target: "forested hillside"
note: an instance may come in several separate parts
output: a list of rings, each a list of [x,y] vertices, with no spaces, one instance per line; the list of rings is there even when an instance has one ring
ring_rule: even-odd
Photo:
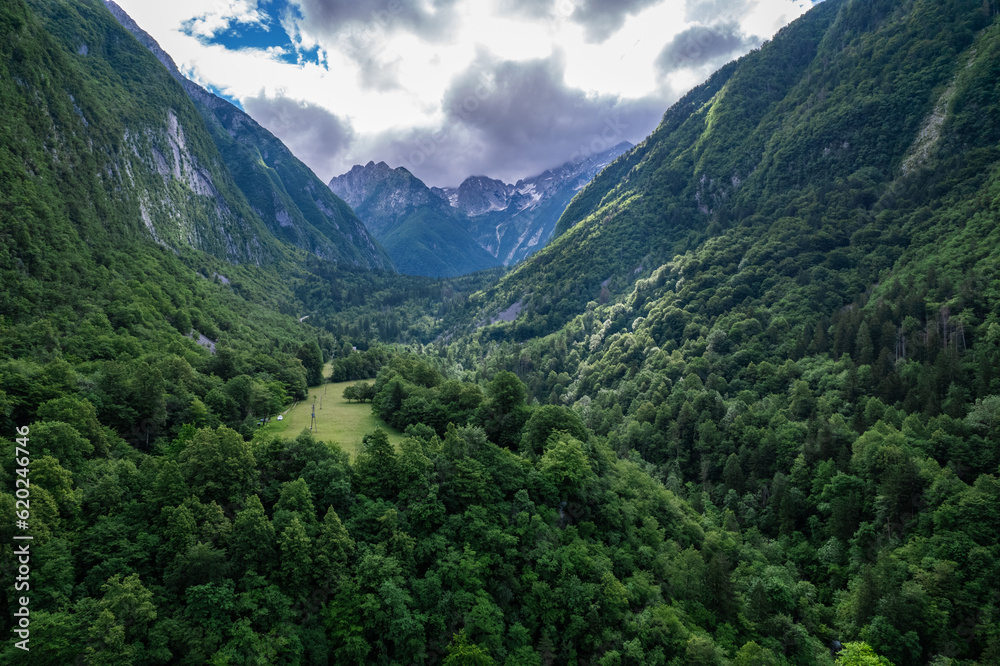
[[[560,236],[519,267],[444,281],[407,277],[324,260],[274,236],[240,192],[234,172],[178,82],[96,2],[10,1],[0,7],[0,271],[0,449],[8,462],[0,472],[3,631],[11,636],[22,593],[30,595],[30,655],[9,640],[0,649],[2,663],[85,664],[992,664],[1000,662],[1000,333],[996,223],[1000,210],[1000,10],[994,1],[824,1],[755,52],[725,67],[668,111],[659,129],[585,188],[563,216]],[[397,448],[379,431],[368,433],[356,458],[307,431],[289,440],[259,426],[323,380],[326,361],[336,381],[369,380],[374,413],[407,436]],[[14,536],[30,535],[30,591],[15,592]],[[16,496],[30,478],[30,512]]]
[[[447,282],[407,277],[351,265],[347,247],[337,263],[307,254],[273,236],[243,196],[204,123],[178,82],[96,2],[46,2],[10,2],[0,7],[0,184],[0,272],[0,447],[15,462],[15,437],[27,430],[30,465],[2,465],[4,632],[10,636],[22,593],[30,595],[30,663],[202,663],[205,653],[186,644],[185,625],[176,625],[159,598],[160,618],[181,631],[169,651],[154,637],[152,653],[137,647],[148,639],[143,617],[153,617],[142,593],[105,614],[94,605],[104,584],[116,585],[135,572],[133,556],[157,557],[145,538],[133,539],[140,525],[133,511],[146,501],[128,491],[149,485],[134,475],[209,429],[225,435],[225,448],[204,469],[229,470],[263,418],[275,415],[323,380],[323,360],[352,354],[378,340],[427,342],[463,307],[465,294],[490,276]],[[32,568],[30,587],[15,590],[15,517],[27,505]],[[26,656],[10,641],[2,647],[3,663],[20,663]],[[162,571],[142,574],[152,590],[162,586]],[[99,533],[110,528],[124,542]]]
[[[998,659],[996,574],[998,495],[998,376],[997,225],[1000,203],[998,48],[1000,40],[996,3],[872,3],[827,1],[779,33],[773,41],[723,69],[668,111],[659,130],[587,187],[562,216],[562,236],[480,296],[480,328],[441,350],[485,380],[505,369],[526,381],[529,401],[570,407],[590,430],[620,456],[640,454],[668,486],[707,515],[719,510],[745,538],[761,538],[779,549],[791,575],[781,585],[762,576],[759,584],[801,600],[792,586],[809,583],[822,610],[812,621],[844,640],[861,638],[896,664]],[[778,639],[774,616],[754,627]],[[808,613],[785,606],[789,618],[807,623]],[[746,586],[742,618],[750,620],[751,594]],[[490,317],[499,310],[518,314],[511,323]]]

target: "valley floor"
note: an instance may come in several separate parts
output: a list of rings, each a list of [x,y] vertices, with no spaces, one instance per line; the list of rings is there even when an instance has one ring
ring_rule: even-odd
[[[310,428],[313,402],[316,404],[316,427],[313,433],[318,439],[329,442],[337,442],[353,461],[360,449],[363,437],[377,428],[384,430],[395,447],[404,437],[401,432],[391,427],[371,412],[371,403],[348,402],[342,397],[344,388],[356,382],[340,382],[336,383],[325,383],[321,386],[310,388],[308,399],[297,402],[283,413],[284,419],[279,422],[274,418],[256,433],[256,437],[281,436],[285,438],[294,438],[301,432]]]

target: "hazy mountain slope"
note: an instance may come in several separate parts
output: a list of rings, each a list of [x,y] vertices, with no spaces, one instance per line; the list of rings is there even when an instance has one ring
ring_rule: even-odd
[[[331,179],[328,186],[354,208],[363,212],[365,223],[375,235],[386,235],[399,225],[399,221],[414,208],[425,207],[444,213],[448,210],[422,182],[403,167],[393,169],[384,162],[369,162],[366,166],[356,165],[346,173]]]
[[[403,273],[438,277],[459,275],[495,266],[499,263],[479,245],[463,224],[462,218],[422,182],[402,167],[393,169],[384,163],[370,162],[364,166],[357,165],[348,172],[332,179],[329,184],[331,190],[350,204],[393,259],[396,266]]]
[[[109,0],[105,3],[118,20],[159,59],[195,103],[233,177],[253,208],[275,236],[322,258],[373,268],[391,268],[391,262],[347,205],[335,195],[275,137],[244,112],[185,78],[176,67],[169,55],[116,4]]]

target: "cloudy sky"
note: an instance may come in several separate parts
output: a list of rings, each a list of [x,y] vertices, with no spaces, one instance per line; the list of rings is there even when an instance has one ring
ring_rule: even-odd
[[[188,77],[239,105],[282,140],[325,181],[357,164],[374,160],[405,167],[432,186],[458,185],[468,175],[487,175],[511,182],[626,140],[637,143],[655,127],[666,108],[721,65],[755,47],[812,6],[812,0],[374,0],[368,3],[345,0],[116,0],[161,45]]]

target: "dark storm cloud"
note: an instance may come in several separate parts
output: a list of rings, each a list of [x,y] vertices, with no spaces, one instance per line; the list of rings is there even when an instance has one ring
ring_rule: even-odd
[[[374,2],[358,2],[354,0],[295,0],[303,19],[310,31],[331,36],[349,31],[368,30],[382,30],[387,32],[406,30],[419,34],[425,38],[432,38],[445,33],[452,24],[454,17],[451,10],[456,0],[433,0],[429,11],[424,3],[419,0],[378,0]]]
[[[293,154],[305,163],[321,178],[327,180],[338,165],[338,157],[352,142],[353,132],[349,124],[328,111],[315,105],[282,97],[268,98],[262,94],[256,97],[244,98],[242,102],[245,109],[256,121],[275,135],[291,150]]]
[[[415,130],[403,136],[384,137],[375,149],[392,165],[403,165],[429,183],[436,185],[458,185],[465,176],[482,174],[512,182],[519,178],[536,174],[567,161],[602,152],[625,140],[637,143],[655,127],[667,105],[667,100],[656,98],[624,101],[614,95],[590,96],[565,84],[563,62],[558,56],[525,62],[500,61],[481,54],[475,63],[454,80],[442,100],[448,120],[437,130]]]
[[[685,18],[687,22],[704,24],[713,23],[728,23],[735,22],[750,12],[752,8],[750,0],[687,0],[685,7]]]
[[[466,177],[475,171],[474,166],[483,152],[483,147],[462,125],[439,128],[414,128],[384,132],[368,139],[364,146],[356,146],[354,162],[364,163],[369,160],[384,161],[392,167],[404,167],[430,186],[446,186],[457,185]],[[345,164],[340,171],[347,171],[351,165]]]
[[[353,60],[358,66],[358,81],[363,88],[384,91],[401,87],[396,63],[384,61],[380,56],[384,40],[399,32],[408,32],[418,35],[421,39],[432,40],[447,37],[454,26],[455,15],[452,10],[456,0],[435,0],[428,9],[421,0],[379,0],[375,2],[355,2],[347,0],[296,0],[300,18],[294,22],[298,31],[322,40],[331,48]]]
[[[757,39],[744,34],[737,23],[727,23],[708,26],[693,26],[679,33],[663,48],[656,61],[657,70],[662,74],[686,68],[695,69],[706,65],[714,68],[744,53],[758,43]]]
[[[500,0],[498,3],[498,10],[501,15],[508,15],[513,14],[533,18],[544,18],[552,15],[555,4],[555,0]],[[571,0],[563,0],[567,5],[570,14],[572,11],[572,7]]]
[[[348,131],[326,148],[320,139],[302,138],[290,127],[286,142],[303,147],[301,157],[324,178],[349,170],[354,162],[381,161],[407,168],[430,185],[458,185],[467,175],[486,175],[512,182],[574,159],[601,152],[625,140],[637,143],[657,126],[666,108],[684,91],[674,89],[665,75],[678,67],[709,71],[755,44],[738,31],[738,19],[749,10],[751,0],[686,0],[687,19],[717,27],[687,29],[666,45],[656,64],[664,80],[657,93],[630,101],[614,95],[596,95],[565,85],[564,64],[559,55],[531,61],[505,61],[483,52],[453,81],[442,98],[445,119],[439,126],[405,127],[405,119],[394,129],[355,139],[349,150],[337,152],[351,139]],[[403,86],[395,63],[383,61],[381,45],[398,33],[410,33],[430,42],[446,38],[460,26],[456,0],[378,0],[369,4],[339,0],[293,0],[300,14],[299,29],[357,62],[359,82],[367,88],[385,90]],[[587,40],[599,42],[611,37],[630,17],[665,0],[500,0],[499,15],[559,24],[567,21],[583,26]]]
[[[499,6],[501,14],[515,14],[533,19],[554,20],[568,19],[583,26],[585,30],[586,39],[591,42],[603,42],[623,26],[628,17],[654,5],[661,4],[664,0],[501,0]]]
[[[660,0],[577,0],[570,16],[575,21],[583,25],[588,41],[595,42],[602,42],[615,33],[624,23],[628,16],[636,14],[646,8],[660,3]]]

